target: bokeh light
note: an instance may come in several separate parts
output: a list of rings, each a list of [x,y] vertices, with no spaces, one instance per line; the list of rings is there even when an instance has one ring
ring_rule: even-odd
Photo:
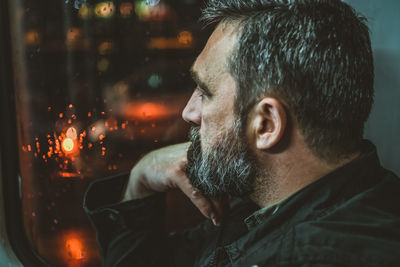
[[[79,239],[75,238],[71,238],[66,240],[65,244],[67,252],[70,257],[75,260],[83,259],[84,258],[84,254],[82,242]]]
[[[152,88],[157,88],[161,86],[163,82],[163,79],[161,75],[157,74],[153,74],[149,77],[148,81],[148,85]]]
[[[77,132],[75,128],[74,127],[70,127],[66,132],[66,137],[72,139],[76,139],[77,137]]]
[[[134,8],[132,3],[128,2],[123,2],[122,4],[121,2],[120,9],[120,15],[124,18],[130,17],[132,15],[133,11]]]
[[[189,45],[189,46],[191,45],[193,41],[193,37],[191,32],[187,31],[181,31],[178,35],[178,42],[184,45]]]
[[[40,35],[37,30],[32,30],[34,29],[27,31],[25,34],[25,44],[29,46],[33,46],[41,44],[40,43]]]
[[[98,60],[97,67],[98,71],[102,72],[106,72],[108,70],[109,66],[109,60],[105,58]]]
[[[86,19],[89,18],[92,12],[91,8],[87,5],[82,5],[79,9],[78,14],[82,19]]]
[[[160,2],[160,0],[146,0],[146,4],[149,6],[155,6],[159,4]]]
[[[99,54],[104,55],[108,54],[112,51],[114,46],[113,42],[109,41],[105,41],[101,43],[100,43],[98,47],[98,50]]]
[[[73,151],[74,147],[74,141],[70,138],[65,138],[62,143],[62,147],[64,151],[68,153],[69,152]]]
[[[100,3],[96,4],[94,12],[97,17],[102,18],[109,18],[113,16],[115,12],[115,6],[113,2],[102,2]]]
[[[152,0],[153,1],[145,0],[137,0],[135,3],[135,11],[140,21],[161,21],[166,20],[172,17],[173,17],[173,13],[168,5],[164,3],[160,3],[160,1]]]
[[[76,44],[82,37],[82,31],[81,29],[76,27],[72,27],[67,31],[66,38],[67,44],[70,45]]]

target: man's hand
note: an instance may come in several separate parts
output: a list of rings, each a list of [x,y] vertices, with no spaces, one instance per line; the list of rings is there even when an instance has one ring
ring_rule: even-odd
[[[174,188],[179,188],[189,198],[205,217],[209,218],[213,221],[214,225],[219,225],[222,218],[222,205],[221,201],[205,197],[191,185],[184,171],[185,166],[187,162],[187,152],[190,142],[170,146],[154,151],[148,154],[139,161],[131,171],[129,180],[123,201],[143,198],[151,195],[157,192],[165,192]]]

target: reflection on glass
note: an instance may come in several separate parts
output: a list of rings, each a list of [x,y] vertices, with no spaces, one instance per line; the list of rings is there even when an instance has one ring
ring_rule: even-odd
[[[179,116],[193,88],[188,71],[204,40],[200,35],[196,19],[200,9],[198,1],[161,1],[73,1],[19,0],[10,2],[13,40],[13,50],[19,142],[23,214],[26,233],[34,249],[49,262],[58,266],[99,266],[100,262],[94,234],[82,209],[82,196],[88,184],[95,179],[129,171],[136,161],[148,151],[169,144],[185,140],[188,127]]]
[[[106,2],[101,2],[96,5],[94,11],[95,15],[100,18],[109,18],[113,16],[115,12],[115,8],[116,8],[113,2],[108,1]]]
[[[86,19],[90,17],[89,16],[93,13],[92,12],[89,6],[85,4],[86,5],[81,5],[81,7],[79,9],[78,14],[82,19]]]
[[[134,8],[132,3],[130,2],[123,2],[120,6],[120,11],[121,17],[126,18],[130,17],[132,15],[133,11]]]

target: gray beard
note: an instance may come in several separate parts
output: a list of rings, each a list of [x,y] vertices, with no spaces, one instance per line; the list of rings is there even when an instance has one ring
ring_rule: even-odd
[[[241,197],[249,195],[253,190],[253,184],[257,174],[258,167],[254,155],[245,141],[245,139],[240,137],[240,126],[234,126],[232,132],[220,135],[220,140],[207,151],[202,151],[199,132],[199,127],[192,127],[189,136],[191,143],[187,153],[188,162],[185,169],[186,174],[192,185],[206,197],[224,197],[228,196],[235,197]]]

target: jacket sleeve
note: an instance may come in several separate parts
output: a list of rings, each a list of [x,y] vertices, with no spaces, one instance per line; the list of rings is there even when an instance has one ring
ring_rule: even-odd
[[[96,232],[98,244],[104,266],[193,266],[208,236],[214,236],[215,227],[208,221],[191,230],[178,234],[167,234],[165,228],[165,194],[161,193],[142,199],[120,202],[123,192],[128,180],[129,175],[121,175],[111,178],[97,180],[89,186],[84,198],[84,208]]]

